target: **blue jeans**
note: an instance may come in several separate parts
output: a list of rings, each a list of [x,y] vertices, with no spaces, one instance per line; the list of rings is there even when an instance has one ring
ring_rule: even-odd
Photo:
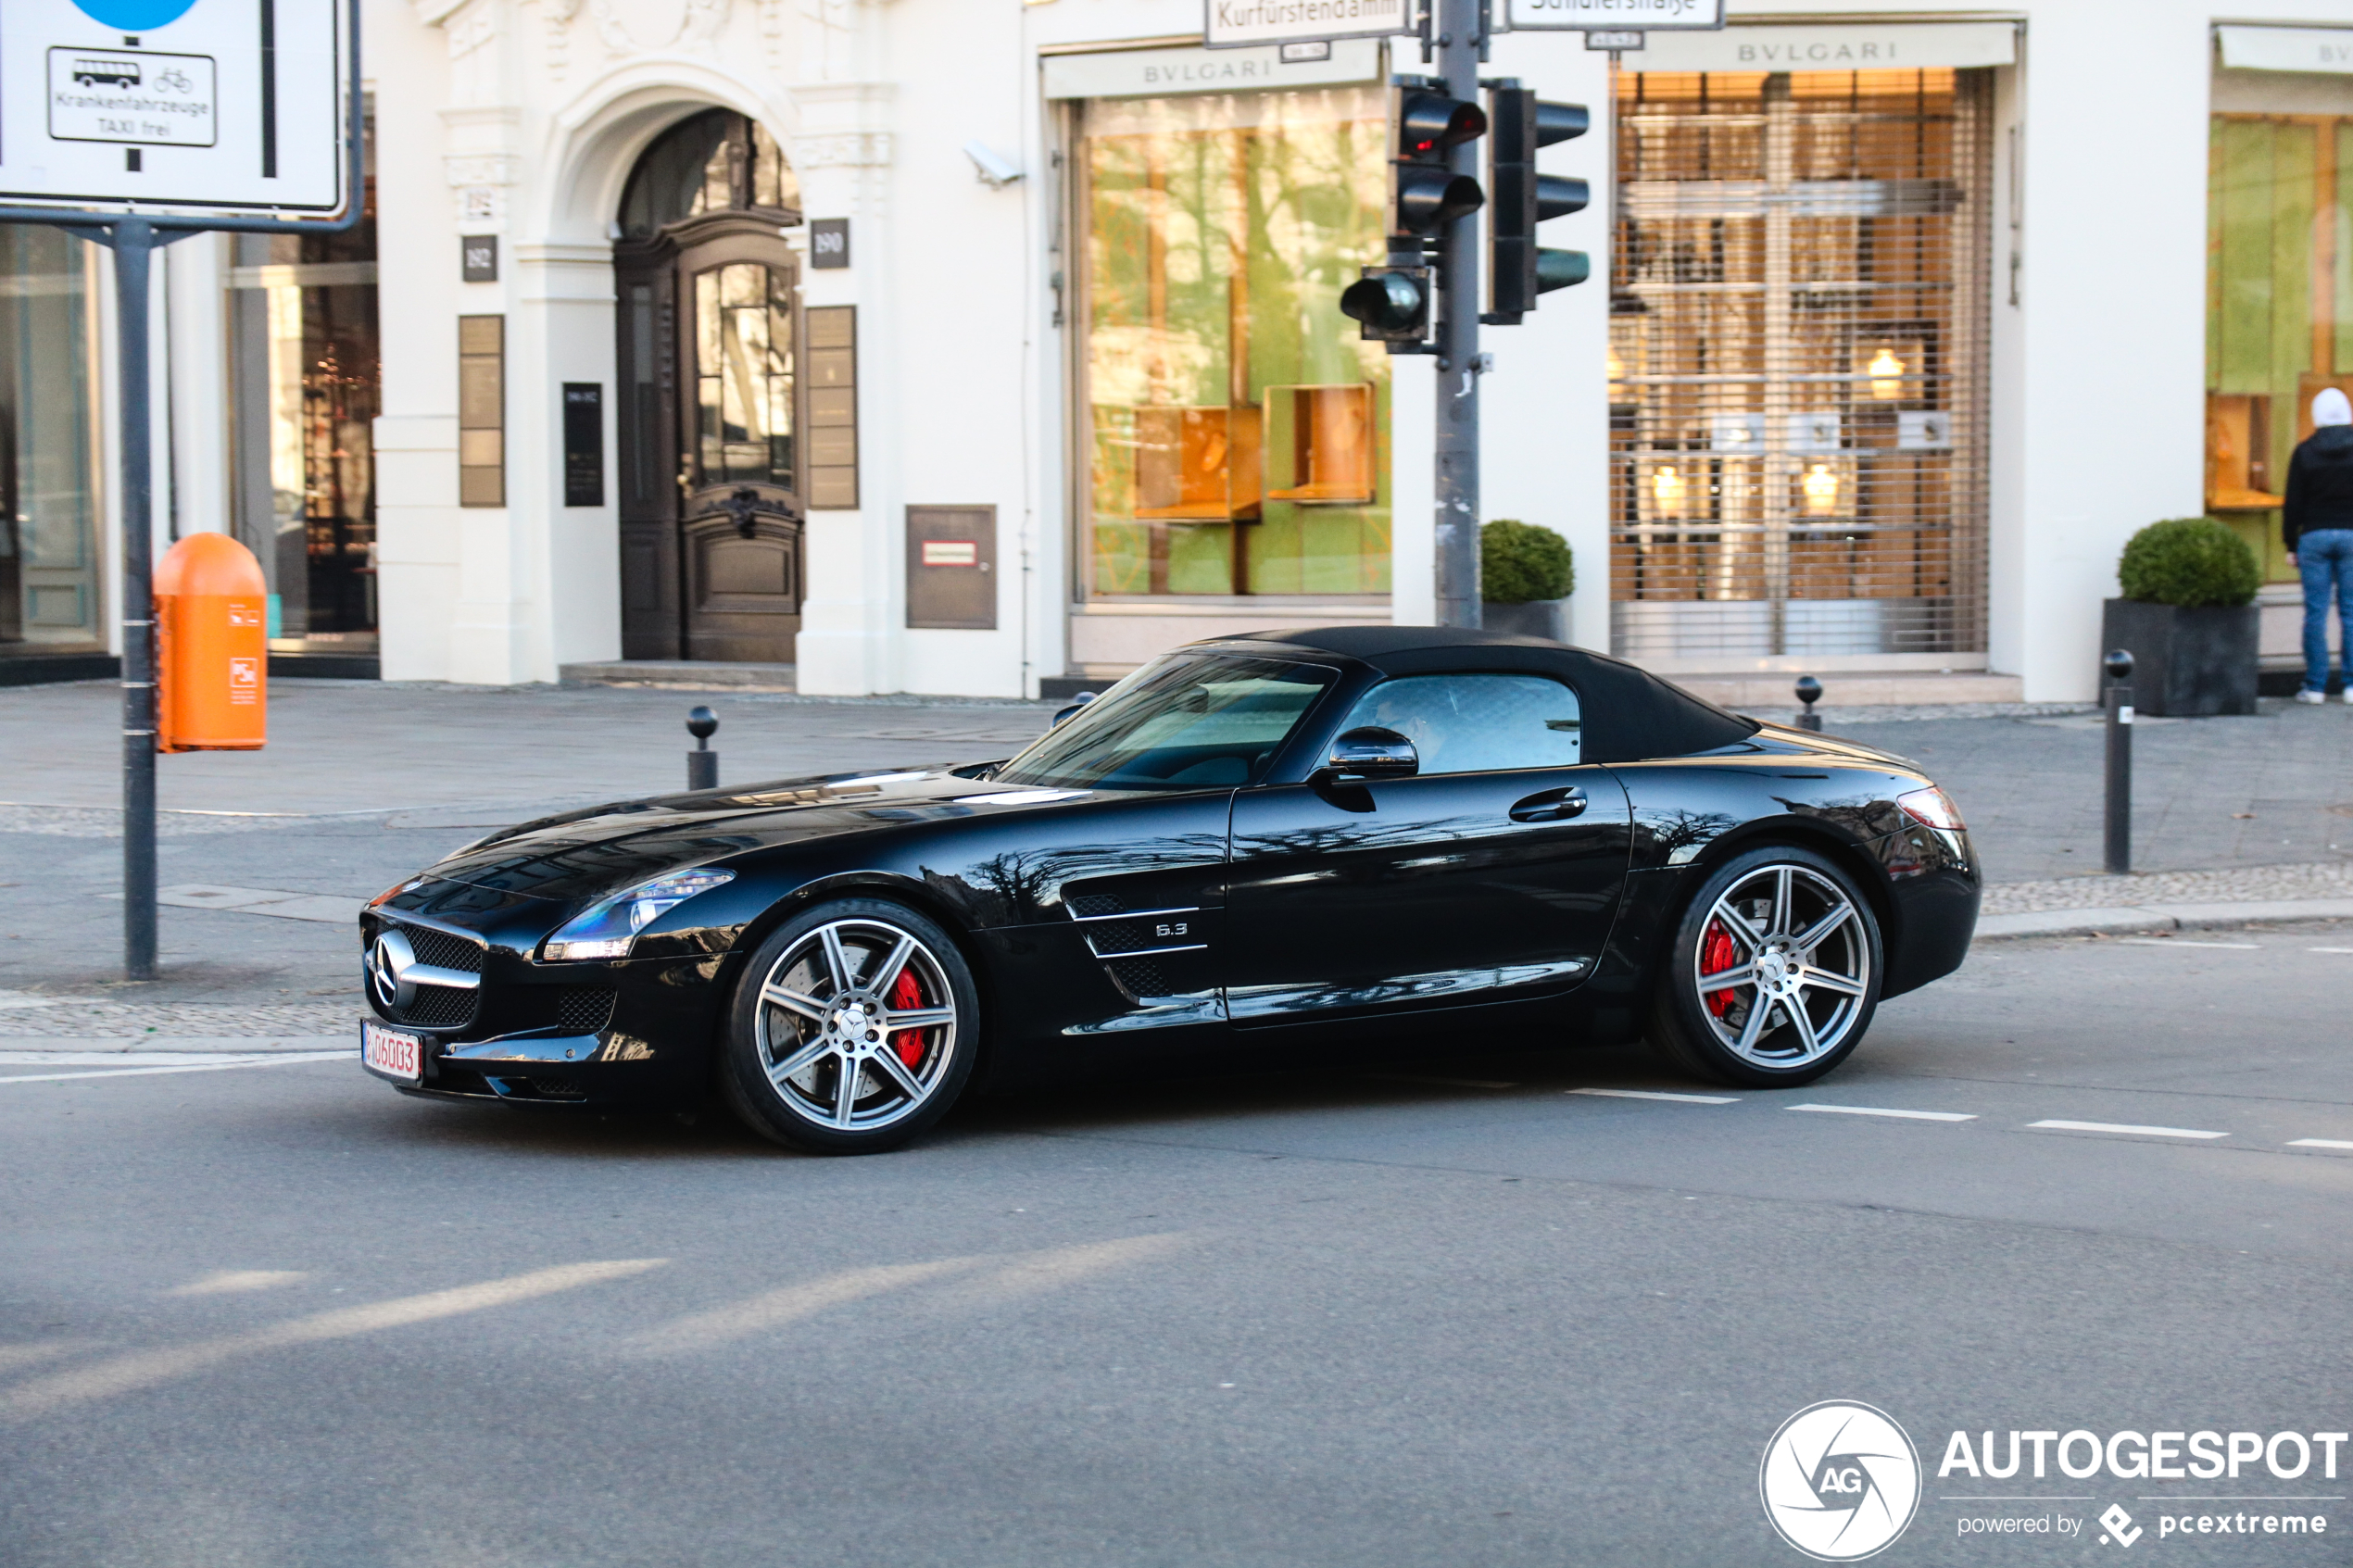
[[[2306,667],[2305,690],[2325,691],[2329,670],[2325,627],[2332,592],[2335,597],[2340,620],[2340,659],[2353,680],[2353,529],[2324,529],[2303,533],[2297,543],[2296,557],[2302,582],[2305,606],[2301,631]]]

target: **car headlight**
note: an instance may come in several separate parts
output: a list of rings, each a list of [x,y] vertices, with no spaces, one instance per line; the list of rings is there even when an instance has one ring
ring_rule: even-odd
[[[689,898],[735,880],[734,871],[705,868],[670,873],[599,901],[560,928],[544,946],[543,957],[549,961],[626,958],[637,933],[657,918]]]

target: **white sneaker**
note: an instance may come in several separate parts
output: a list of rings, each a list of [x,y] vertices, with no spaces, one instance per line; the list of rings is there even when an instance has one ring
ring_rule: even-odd
[[[2296,700],[2300,703],[2319,705],[2325,702],[2326,698],[2324,692],[2300,688],[2296,694]],[[2348,695],[2347,701],[2353,701],[2353,686],[2348,686],[2347,690]]]
[[[2348,682],[2341,691],[2341,699],[2349,705],[2353,705],[2353,682]]]

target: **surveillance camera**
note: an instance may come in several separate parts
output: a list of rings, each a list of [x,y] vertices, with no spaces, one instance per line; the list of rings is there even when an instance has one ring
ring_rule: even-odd
[[[1000,189],[1024,177],[1024,171],[1008,161],[982,142],[976,139],[964,143],[963,150],[974,164],[980,181],[994,189]]]

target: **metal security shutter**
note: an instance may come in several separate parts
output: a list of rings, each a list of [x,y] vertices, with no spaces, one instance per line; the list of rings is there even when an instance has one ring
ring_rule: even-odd
[[[1991,71],[1930,69],[1824,73],[1628,73],[1619,79],[1611,347],[1613,647],[1638,661],[1733,668],[1760,657],[1952,654],[1983,650]]]

